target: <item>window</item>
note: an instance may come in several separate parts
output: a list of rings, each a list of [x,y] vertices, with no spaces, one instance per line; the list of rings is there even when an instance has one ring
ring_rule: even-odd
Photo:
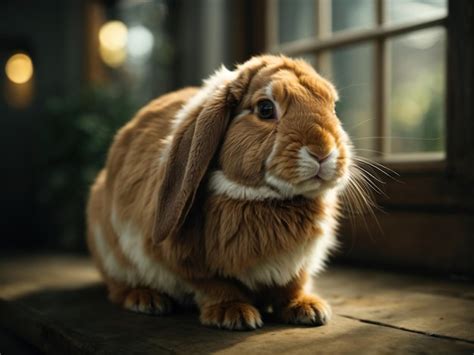
[[[361,263],[421,268],[425,270],[464,270],[472,268],[472,257],[465,256],[467,250],[472,250],[472,225],[474,170],[472,95],[472,71],[473,59],[472,28],[473,1],[462,0],[265,0],[266,15],[265,50],[305,58],[320,72],[335,83],[342,97],[337,107],[338,114],[355,143],[358,154],[377,159],[400,174],[395,181],[384,176],[380,186],[384,193],[375,197],[382,211],[376,211],[378,222],[368,216],[358,216],[355,228],[348,223],[343,224],[340,235],[343,240],[342,259]]]
[[[86,67],[87,81],[96,84],[101,84],[113,91],[124,93],[136,109],[163,93],[172,90],[173,86],[174,44],[170,37],[170,32],[168,28],[171,16],[168,2],[164,0],[144,1],[118,0],[111,2],[92,1],[86,2],[85,8],[87,59]]]
[[[445,100],[446,32],[447,4],[445,0],[292,0],[268,0],[267,5],[267,49],[272,52],[279,52],[296,57],[303,57],[315,66],[320,73],[335,83],[342,98],[337,108],[338,114],[354,142],[357,154],[386,161],[395,160],[443,160],[445,146]]]

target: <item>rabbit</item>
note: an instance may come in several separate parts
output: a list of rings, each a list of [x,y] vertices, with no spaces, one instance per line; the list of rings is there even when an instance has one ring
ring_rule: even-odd
[[[313,326],[326,324],[331,316],[331,308],[327,302],[312,292],[312,277],[322,269],[330,252],[337,246],[336,231],[340,214],[340,196],[349,180],[352,161],[352,144],[335,112],[336,88],[303,60],[279,55],[263,55],[254,57],[230,71],[223,66],[207,79],[200,88],[185,88],[159,97],[140,110],[116,135],[110,148],[104,169],[99,173],[91,189],[87,209],[87,242],[93,258],[107,286],[109,300],[129,310],[156,315],[170,314],[176,307],[193,305],[199,309],[199,318],[203,325],[234,330],[252,330],[263,326],[261,313],[270,310],[280,322]]]

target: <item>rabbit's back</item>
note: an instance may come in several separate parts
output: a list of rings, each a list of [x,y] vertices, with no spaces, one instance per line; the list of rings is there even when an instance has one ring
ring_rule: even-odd
[[[117,134],[109,151],[106,166],[98,175],[91,189],[87,209],[87,243],[96,264],[108,283],[114,283],[119,299],[121,287],[150,286],[183,297],[186,291],[180,281],[152,255],[147,254],[145,233],[147,232],[136,227],[142,223],[138,219],[152,218],[145,213],[147,204],[154,203],[148,191],[155,182],[144,183],[152,172],[153,166],[158,169],[160,156],[166,145],[166,139],[170,134],[176,114],[197,90],[193,88],[186,88],[160,97],[141,109]],[[111,293],[109,297],[113,300],[115,294]]]

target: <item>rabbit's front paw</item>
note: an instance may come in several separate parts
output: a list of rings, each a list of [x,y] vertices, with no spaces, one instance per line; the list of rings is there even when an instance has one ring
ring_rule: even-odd
[[[295,324],[299,324],[313,326],[323,325],[327,323],[331,317],[332,312],[328,303],[322,299],[314,295],[309,295],[307,294],[290,301],[287,305],[281,308],[280,313],[282,320],[288,323]]]
[[[158,315],[162,315],[170,313],[172,310],[172,301],[168,296],[153,290],[144,288],[138,288],[136,289],[130,289],[125,296],[123,303],[123,307],[129,310],[137,312]]]
[[[253,330],[262,327],[263,323],[259,312],[256,308],[249,304],[241,302],[226,302],[210,305],[205,305],[201,307],[201,315],[200,317],[202,324],[222,328],[233,330]]]

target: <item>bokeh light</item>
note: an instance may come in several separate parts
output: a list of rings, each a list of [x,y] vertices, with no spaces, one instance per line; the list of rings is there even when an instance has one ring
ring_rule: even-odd
[[[106,47],[100,46],[99,51],[101,57],[104,62],[104,63],[113,68],[117,68],[119,67],[125,62],[127,53],[126,52],[125,48],[118,49],[114,50],[110,50]]]
[[[152,33],[146,27],[139,25],[130,28],[128,35],[128,39],[127,43],[128,51],[132,57],[141,58],[148,57],[152,50],[154,43],[154,38]]]
[[[16,84],[23,84],[27,82],[32,78],[34,70],[33,65],[31,58],[27,55],[22,53],[17,53],[10,57],[7,62],[5,67],[5,71],[7,76],[9,80]]]
[[[109,21],[102,26],[99,32],[99,41],[100,45],[99,52],[102,59],[105,63],[111,67],[116,68],[123,64],[126,59],[126,49],[128,33],[128,30],[124,23],[120,21]]]
[[[128,30],[124,23],[120,21],[109,21],[104,24],[101,28],[99,34],[100,45],[112,51],[121,49],[125,48],[127,41]]]

